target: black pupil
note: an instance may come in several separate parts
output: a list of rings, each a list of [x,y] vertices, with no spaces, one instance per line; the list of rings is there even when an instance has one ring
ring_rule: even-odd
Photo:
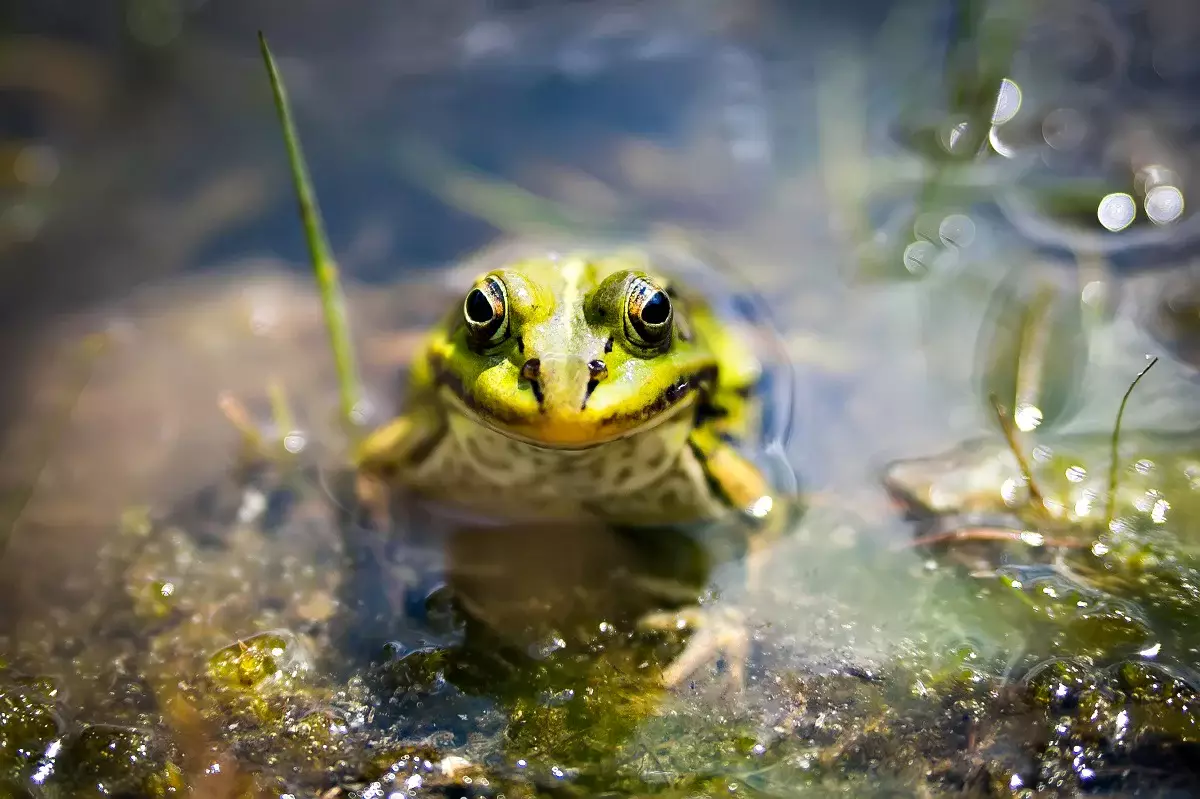
[[[667,296],[661,291],[657,291],[643,304],[641,311],[641,318],[644,323],[652,325],[660,325],[667,321],[670,310],[670,305]]]
[[[465,306],[468,319],[477,324],[485,324],[493,320],[494,312],[492,305],[482,290],[475,288],[470,292]]]

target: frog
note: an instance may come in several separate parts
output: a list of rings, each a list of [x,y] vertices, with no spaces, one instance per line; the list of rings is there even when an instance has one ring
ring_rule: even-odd
[[[366,438],[356,454],[361,498],[373,504],[397,490],[470,516],[511,524],[589,519],[617,529],[646,532],[728,522],[744,533],[745,585],[750,592],[759,586],[768,547],[800,513],[799,498],[777,488],[746,450],[750,435],[761,418],[763,365],[746,339],[725,322],[700,292],[668,274],[653,254],[639,247],[580,247],[515,256],[480,274],[431,330],[410,367],[406,399],[398,413]],[[744,681],[749,639],[744,613],[730,607],[714,611],[697,599],[681,608],[648,614],[641,622],[648,627],[693,628],[689,643],[661,674],[662,684],[674,687],[719,656],[729,662],[728,681],[737,689]]]
[[[1193,518],[1200,508],[1200,429],[1168,430],[1137,428],[1123,431],[1114,469],[1112,432],[1098,429],[1041,435],[1025,460],[1038,492],[1033,495],[1020,459],[1003,435],[969,438],[940,453],[897,459],[882,467],[879,479],[890,498],[919,529],[922,541],[987,539],[986,532],[1012,531],[1018,539],[1065,546],[1087,546],[1112,531],[1109,517],[1122,523],[1116,528],[1155,529],[1188,536],[1190,529],[1176,520]],[[1110,481],[1115,480],[1115,493],[1109,506]]]

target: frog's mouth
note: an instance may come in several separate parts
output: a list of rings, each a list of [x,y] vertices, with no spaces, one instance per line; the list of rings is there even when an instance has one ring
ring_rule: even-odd
[[[551,414],[545,413],[530,417],[514,416],[500,418],[493,414],[481,412],[462,396],[447,389],[446,395],[451,404],[463,415],[475,422],[506,437],[538,448],[565,450],[583,450],[650,431],[693,410],[698,400],[697,392],[690,392],[663,409],[648,406],[643,413],[631,413],[605,417],[581,413]]]
[[[713,371],[706,369],[692,376],[675,382],[652,399],[633,410],[616,413],[602,411],[586,404],[579,408],[552,408],[541,402],[526,412],[509,408],[499,410],[480,406],[472,395],[451,375],[442,375],[442,392],[452,406],[471,420],[509,438],[546,449],[585,449],[647,432],[686,413],[695,413],[704,389],[712,383]]]

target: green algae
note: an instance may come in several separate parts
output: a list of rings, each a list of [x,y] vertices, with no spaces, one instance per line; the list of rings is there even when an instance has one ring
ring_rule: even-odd
[[[30,775],[36,767],[37,762],[48,747],[62,732],[63,724],[53,701],[15,686],[0,692],[0,777],[7,781],[14,782]]]
[[[57,755],[55,769],[61,776],[49,784],[48,795],[86,799],[117,796],[133,796],[155,799],[184,795],[185,785],[181,770],[174,762],[163,737],[146,731],[109,725],[87,725],[72,736]]]
[[[268,683],[287,683],[299,679],[308,669],[307,656],[296,651],[299,645],[292,637],[284,633],[261,633],[223,648],[208,660],[207,676],[213,681],[231,689],[261,693]]]

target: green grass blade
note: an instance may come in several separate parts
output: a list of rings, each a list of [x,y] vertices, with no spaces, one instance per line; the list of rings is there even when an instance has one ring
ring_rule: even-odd
[[[258,35],[261,52],[267,70],[283,132],[303,225],[317,282],[338,376],[342,413],[348,423],[355,427],[362,394],[361,383],[350,334],[343,292],[339,281],[338,268],[331,252],[305,160],[294,125],[286,93],[264,35],[260,30]]]

